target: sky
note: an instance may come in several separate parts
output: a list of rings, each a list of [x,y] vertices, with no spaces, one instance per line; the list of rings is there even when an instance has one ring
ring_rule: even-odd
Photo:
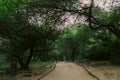
[[[85,17],[82,16],[82,17],[79,18],[79,20],[76,20],[77,15],[75,15],[74,16],[69,13],[67,13],[62,17],[63,19],[67,18],[65,23],[61,25],[58,25],[57,28],[59,28],[59,29],[64,29],[66,27],[74,24],[75,22],[78,23],[79,22],[79,23],[85,23],[84,19],[85,20]],[[95,6],[98,6],[107,11],[109,11],[110,8],[111,8],[112,5],[115,6],[116,5],[120,7],[120,0],[94,0],[94,4]],[[90,2],[91,0],[79,0],[79,2],[77,2],[77,4],[78,6],[86,6],[86,5],[89,5],[91,2]],[[38,18],[39,20],[37,20],[39,25],[40,25],[41,22],[41,20],[40,20],[41,18],[38,16]],[[30,21],[34,21],[34,17],[32,19],[30,19]],[[80,8],[80,7],[79,7]],[[76,21],[75,20],[76,20]]]
[[[112,5],[113,6],[119,6],[120,8],[120,0],[94,0],[94,5],[97,6],[98,6],[107,11],[109,11]],[[64,29],[64,27],[74,24],[76,17],[77,16],[72,16],[71,14],[71,17],[69,13],[67,13],[66,16],[66,18],[68,18],[65,23],[63,27],[59,27]],[[92,0],[80,0],[79,4],[80,2],[80,5],[85,6],[83,5],[88,5],[92,2],[89,2]],[[83,23],[84,23],[83,19],[85,18],[81,17],[79,21]],[[82,3],[82,4],[81,5],[81,3]]]

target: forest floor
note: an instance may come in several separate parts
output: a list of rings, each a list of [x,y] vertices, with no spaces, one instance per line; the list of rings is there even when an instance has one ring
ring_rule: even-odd
[[[38,62],[36,63],[32,63],[30,66],[30,71],[26,70],[19,70],[16,77],[16,80],[34,80],[41,75],[46,72],[50,70],[54,62]],[[10,68],[3,68],[2,66],[2,70],[0,67],[0,80],[11,80],[10,77],[9,73],[5,73],[4,75],[3,71],[7,72],[5,71]]]
[[[56,68],[51,72],[45,76],[41,79],[39,80],[96,80],[90,75],[89,75],[87,71],[81,66],[76,65],[75,63],[69,62],[59,62],[56,64]],[[99,62],[95,63],[97,62],[92,62],[90,63],[83,63],[89,70],[91,72],[95,75],[101,80],[120,80],[120,66],[110,64],[106,64]],[[35,65],[34,67],[31,68],[32,72],[33,73],[24,71],[22,73],[21,70],[17,76],[17,80],[34,80],[43,73],[49,70],[49,68],[47,69],[41,69],[40,66],[36,66],[37,64],[32,64]],[[0,80],[10,80],[10,76],[6,75],[0,75]],[[46,65],[46,64],[42,64],[42,65]],[[48,65],[48,62],[47,64]]]
[[[92,64],[85,64],[87,68],[88,66],[89,71],[93,73],[95,75],[101,80],[120,80],[120,66],[111,64],[107,64],[109,63],[105,64],[104,62],[92,62]]]
[[[32,67],[32,72],[26,71],[21,71],[17,74],[16,79],[19,80],[34,80],[44,72],[46,72],[42,70],[38,67],[34,67],[33,69]],[[10,77],[10,75],[0,75],[0,80],[11,80]]]

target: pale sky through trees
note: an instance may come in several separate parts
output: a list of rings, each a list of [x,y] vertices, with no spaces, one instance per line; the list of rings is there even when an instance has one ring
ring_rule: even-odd
[[[69,26],[75,23],[87,23],[83,20],[85,20],[85,17],[81,16],[80,15],[78,19],[75,18],[79,15],[72,15],[68,12],[65,12],[67,13],[63,16],[62,17],[63,20],[66,19],[63,24],[57,25],[57,28],[62,29],[63,29],[67,26]],[[110,11],[108,10],[112,7],[110,6],[120,6],[120,0],[94,0],[94,5],[97,6],[98,6],[107,11]],[[83,6],[81,7],[85,6],[89,6],[89,5],[91,2],[91,0],[79,0],[79,2],[77,2],[77,5],[78,7]],[[36,23],[39,25],[43,24],[41,22],[42,18],[39,17],[39,13],[37,17],[36,15],[37,22],[35,21],[34,17],[31,17],[30,22],[31,23],[32,22],[36,24]]]
[[[94,0],[94,5],[97,6],[98,6],[107,11],[109,11],[109,9],[113,6],[120,6],[120,0]],[[76,19],[76,14],[75,16],[71,15],[68,13],[65,15],[67,19],[64,25],[65,26],[61,28],[64,29],[64,27],[74,24]],[[91,0],[80,0],[80,2],[79,3],[83,6],[89,5]],[[84,23],[84,19],[82,16],[81,19],[80,17],[78,21],[75,22],[77,23],[81,22]]]

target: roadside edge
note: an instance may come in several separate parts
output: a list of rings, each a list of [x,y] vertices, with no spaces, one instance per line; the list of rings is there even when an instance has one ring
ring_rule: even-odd
[[[82,66],[92,77],[96,78],[96,80],[101,80],[99,78],[88,69],[89,68],[84,65],[77,62],[74,63],[78,65],[78,66]]]
[[[58,62],[54,62],[51,69],[48,71],[37,77],[35,80],[40,80],[41,79],[49,73],[54,70],[57,63]]]

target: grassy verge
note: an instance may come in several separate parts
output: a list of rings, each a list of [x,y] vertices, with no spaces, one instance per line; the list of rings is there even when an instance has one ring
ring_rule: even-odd
[[[30,65],[30,67],[39,67],[43,69],[45,69],[51,67],[54,62],[50,61],[46,61],[48,62],[32,62]]]
[[[16,80],[33,80],[38,77],[42,74],[50,69],[54,63],[55,62],[49,61],[45,62],[31,62],[30,67],[30,68],[32,72],[30,73],[25,73],[23,70],[22,74],[20,70],[20,73],[19,71],[16,78],[18,79]],[[0,80],[10,80],[10,76],[8,75],[6,75],[0,74]],[[0,69],[2,70],[4,68],[8,67],[9,69],[9,63],[2,63],[4,62],[0,63]],[[27,75],[26,74],[31,76],[28,77],[22,75]],[[19,67],[19,66],[18,65],[18,67]]]
[[[115,65],[113,64],[109,61],[93,61],[95,62],[89,61],[85,61],[87,62],[83,62],[79,63],[82,64],[86,67],[87,67],[89,71],[99,78],[101,80],[120,80],[120,66],[119,65]]]
[[[53,64],[55,62],[49,61],[45,62],[31,62],[30,67],[35,67],[46,68]],[[11,67],[10,66],[10,63],[8,62],[0,62],[0,69],[7,68]],[[19,65],[18,66],[19,68]]]
[[[9,68],[10,67],[10,63],[6,62],[0,62],[0,69],[7,68]]]

